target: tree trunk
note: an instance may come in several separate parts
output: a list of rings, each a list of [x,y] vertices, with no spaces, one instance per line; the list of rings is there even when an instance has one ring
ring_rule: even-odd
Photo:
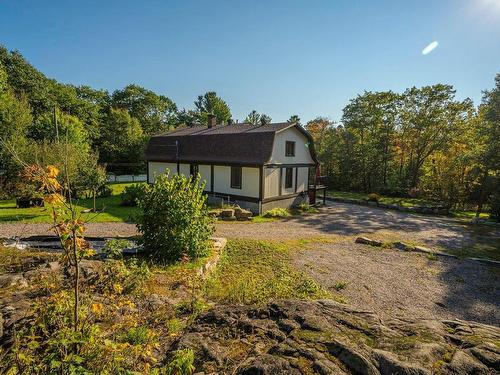
[[[75,274],[74,285],[74,329],[75,333],[78,330],[79,316],[78,312],[79,308],[79,266],[77,250],[76,235],[76,231],[74,228],[72,231],[73,238],[73,242],[72,247],[74,259]]]
[[[475,217],[479,217],[481,213],[485,198],[485,191],[486,193],[485,185],[487,182],[489,169],[485,169],[482,179],[478,203],[475,215]]]
[[[96,191],[97,190],[93,189],[93,212],[96,212]]]

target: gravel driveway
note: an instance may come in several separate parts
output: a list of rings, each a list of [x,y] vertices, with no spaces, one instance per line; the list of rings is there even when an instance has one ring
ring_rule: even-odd
[[[489,266],[473,261],[438,257],[436,260],[430,260],[424,254],[403,252],[391,249],[384,249],[353,243],[352,239],[343,239],[335,243],[317,243],[296,253],[294,260],[295,265],[326,288],[347,298],[349,305],[355,308],[372,310],[384,318],[402,317],[447,319],[456,318],[476,321],[489,324],[500,325],[500,268],[496,266]],[[346,287],[337,292],[335,286],[337,282],[348,283]]]
[[[407,240],[435,246],[459,248],[476,243],[487,243],[500,240],[500,228],[473,226],[448,218],[412,214],[369,207],[338,203],[330,203],[325,207],[321,208],[318,214],[265,223],[259,223],[233,222],[229,223],[221,222],[217,224],[217,235],[232,238],[250,238],[280,240],[295,238],[307,238],[320,236],[337,235],[353,236],[363,234],[369,234],[384,240]],[[87,236],[131,236],[137,234],[135,224],[125,223],[88,223],[87,228]],[[50,226],[46,224],[31,223],[31,224],[9,223],[0,225],[0,237],[40,235],[46,234]]]
[[[414,253],[404,253],[389,249],[376,249],[354,243],[354,237],[363,234],[386,241],[404,240],[418,242],[431,247],[458,248],[474,244],[499,244],[500,230],[496,228],[472,226],[452,219],[419,215],[368,207],[338,203],[330,203],[317,214],[266,223],[222,222],[217,224],[216,234],[223,237],[280,240],[299,238],[330,237],[330,241],[317,241],[310,244],[311,248],[300,250],[294,261],[297,266],[330,290],[337,281],[347,281],[348,287],[340,292],[351,304],[362,309],[371,309],[386,317],[400,315],[418,317],[459,318],[499,325],[500,315],[499,303],[500,299],[499,288],[500,266],[491,267],[473,261],[440,258],[433,261],[423,255]],[[137,234],[134,223],[89,223],[87,227],[87,236],[131,236]],[[30,224],[12,223],[0,225],[0,237],[40,235],[47,234],[50,226],[46,224]]]

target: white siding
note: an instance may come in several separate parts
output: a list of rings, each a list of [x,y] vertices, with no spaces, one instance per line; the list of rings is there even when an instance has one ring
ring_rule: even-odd
[[[157,176],[163,173],[168,169],[170,170],[170,175],[177,173],[177,163],[152,162],[148,162],[149,176],[148,182],[153,183]],[[210,191],[211,175],[211,169],[210,165],[199,165],[199,172],[201,176],[201,181],[206,181],[205,187],[204,191]],[[180,173],[185,175],[187,178],[190,174],[190,164],[180,164],[179,167]]]
[[[236,195],[252,197],[258,198],[260,189],[259,186],[259,168],[242,167],[242,189],[235,189],[231,188],[231,166],[214,166],[214,188],[215,192]]]
[[[180,163],[179,166],[179,173],[185,175],[183,176],[189,177],[190,175],[190,164],[184,164]]]
[[[300,131],[295,128],[290,128],[283,131],[276,133],[274,143],[270,164],[314,164],[309,148],[305,145],[310,141]],[[286,141],[290,141],[295,142],[295,156],[291,157],[285,156],[285,147]]]
[[[298,167],[297,188],[297,192],[300,192],[308,190],[308,167]]]
[[[267,198],[274,197],[279,195],[279,180],[280,168],[265,168],[265,181],[264,198]]]
[[[166,169],[170,170],[170,175],[176,173],[177,171],[177,167],[176,163],[153,162],[152,162],[148,162],[149,183],[153,183],[159,175],[165,173]]]
[[[292,194],[296,192],[299,193],[307,190],[308,176],[308,167],[297,167],[297,173],[295,167],[293,167],[292,187],[287,189],[285,188],[286,180],[286,176],[285,167],[265,167],[265,181],[264,198],[269,198],[279,196],[280,169],[282,174],[281,178],[282,188],[282,195]],[[295,182],[297,181],[297,190],[295,190]],[[297,174],[297,180],[296,178],[296,172]]]
[[[211,185],[211,169],[210,165],[199,165],[199,173],[201,176],[201,181],[205,181],[205,186],[204,191],[210,191]]]

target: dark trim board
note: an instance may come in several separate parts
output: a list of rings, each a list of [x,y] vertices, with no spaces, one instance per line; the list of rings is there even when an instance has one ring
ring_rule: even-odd
[[[234,162],[228,162],[214,161],[206,160],[208,161],[192,160],[170,160],[154,159],[150,159],[145,162],[177,163],[184,164],[188,164],[195,163],[199,165],[206,165],[229,166],[256,167],[261,167],[261,166],[269,168],[290,167],[309,167],[317,165],[313,163],[292,164],[294,163],[272,164],[274,163],[266,164],[253,164]]]
[[[204,165],[227,166],[237,166],[255,168],[262,166],[262,164],[253,164],[234,162],[207,161],[193,160],[168,160],[154,159],[150,159],[146,161],[146,163],[151,162],[170,163],[185,164],[189,164],[194,163],[200,165]]]
[[[264,168],[262,165],[259,169],[259,199],[262,200],[264,196],[265,185],[264,172]]]
[[[295,190],[294,188],[295,193],[297,193],[297,189],[298,177],[298,167],[295,167]]]
[[[272,168],[287,167],[308,167],[315,166],[315,164],[309,164],[305,163],[301,164],[290,164],[284,163],[282,164],[265,164],[264,166],[268,168]]]
[[[251,202],[253,203],[257,203],[261,201],[258,197],[253,197],[237,195],[225,193],[217,192],[211,192],[205,191],[206,194],[210,196],[218,196],[222,198],[228,197],[232,200],[239,200]]]
[[[301,195],[304,194],[304,195],[307,194],[307,191],[303,191],[303,192],[294,193],[290,194],[267,198],[262,200],[262,202],[263,204],[275,201],[283,200],[296,197]]]

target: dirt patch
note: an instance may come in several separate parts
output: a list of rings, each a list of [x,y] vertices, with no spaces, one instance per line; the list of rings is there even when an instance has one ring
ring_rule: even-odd
[[[498,325],[500,324],[500,310],[498,304],[500,300],[500,268],[493,266],[487,266],[473,261],[445,258],[430,258],[423,254],[403,252],[392,249],[377,248],[355,243],[350,239],[333,243],[313,243],[297,252],[293,260],[295,266],[302,270],[326,289],[340,291],[351,307],[369,309],[384,317],[443,318],[457,318]]]

